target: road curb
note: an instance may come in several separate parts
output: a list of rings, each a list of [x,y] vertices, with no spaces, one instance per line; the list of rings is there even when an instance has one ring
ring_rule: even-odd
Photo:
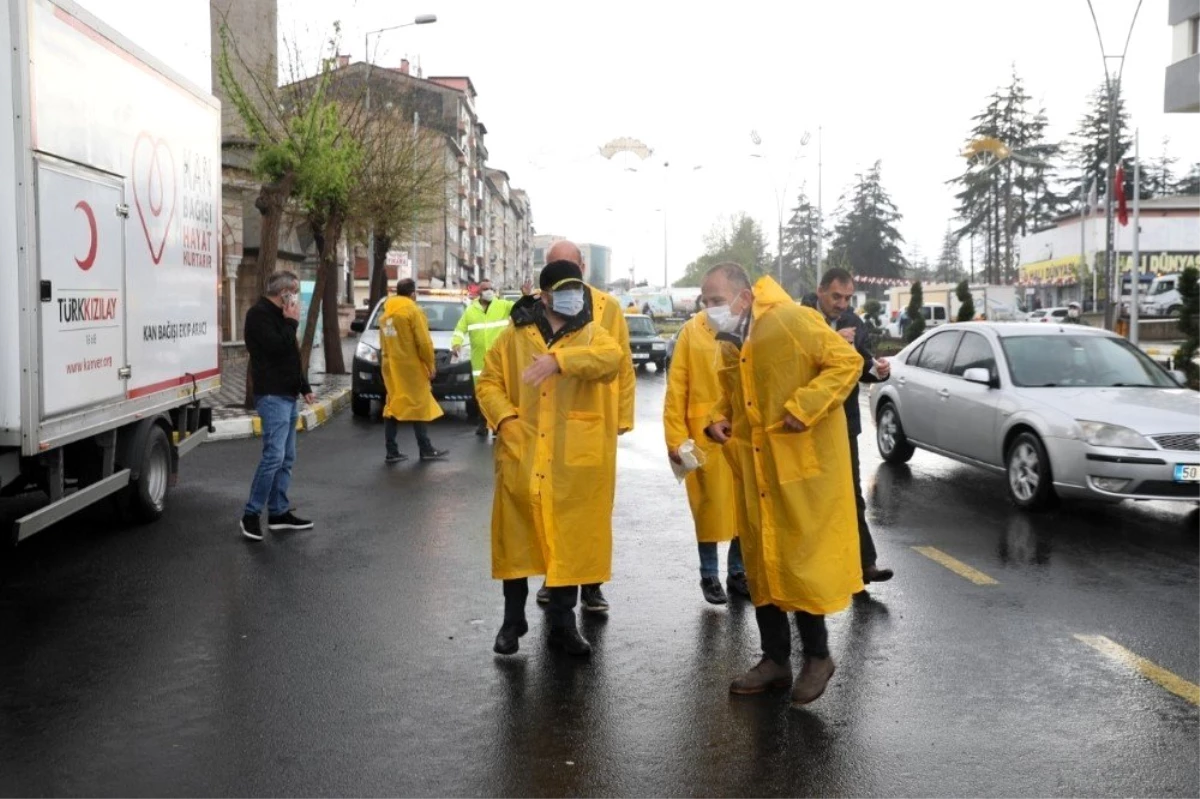
[[[350,397],[350,388],[342,388],[302,410],[297,420],[297,431],[301,432],[313,430],[329,421],[339,411],[348,406]],[[261,419],[256,416],[246,416],[213,421],[214,432],[209,435],[208,441],[222,441],[258,437],[262,436]]]

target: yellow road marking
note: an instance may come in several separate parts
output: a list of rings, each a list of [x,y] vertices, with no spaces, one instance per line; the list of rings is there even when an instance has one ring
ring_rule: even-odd
[[[1168,691],[1196,705],[1200,705],[1200,685],[1190,682],[1121,646],[1105,636],[1098,636],[1075,634],[1075,638],[1095,649],[1114,661],[1131,668]]]
[[[984,573],[975,569],[934,547],[924,546],[912,547],[917,552],[929,558],[977,585],[996,585],[997,581]]]

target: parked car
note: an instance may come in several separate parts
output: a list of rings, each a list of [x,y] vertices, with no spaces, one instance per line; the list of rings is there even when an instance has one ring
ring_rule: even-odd
[[[1029,315],[1026,321],[1033,323],[1046,323],[1061,322],[1065,321],[1068,315],[1068,307],[1057,307],[1043,308],[1032,311]]]
[[[1020,508],[1035,509],[1049,505],[1057,495],[1123,500],[1127,499],[1200,501],[1200,394],[1180,386],[1181,375],[1170,373],[1120,336],[1097,328],[1019,323],[976,322],[946,325],[919,338],[891,360],[892,379],[875,387],[871,399],[879,452],[890,463],[906,463],[917,447],[1007,475],[1009,497]]]
[[[441,403],[463,402],[470,417],[477,412],[474,397],[469,341],[464,343],[458,359],[451,356],[451,340],[454,330],[466,307],[463,299],[454,297],[435,297],[418,295],[415,300],[428,317],[431,336],[435,350],[437,373],[432,383],[433,396]],[[351,412],[357,416],[366,416],[370,414],[372,400],[385,401],[386,391],[380,369],[379,320],[386,297],[376,305],[366,322],[355,321],[351,330],[360,334],[353,361],[351,400]]]
[[[639,367],[647,363],[654,363],[659,372],[665,370],[668,357],[667,352],[668,346],[667,341],[660,336],[650,316],[639,314],[629,314],[624,317],[628,326],[630,338],[630,346],[635,367]]]
[[[947,323],[948,319],[947,309],[943,305],[925,304],[922,308],[922,314],[925,320],[927,328],[934,328]],[[901,319],[907,312],[907,308],[902,308],[895,312],[894,317],[886,327],[887,336],[895,338],[901,338],[903,334],[901,327]]]

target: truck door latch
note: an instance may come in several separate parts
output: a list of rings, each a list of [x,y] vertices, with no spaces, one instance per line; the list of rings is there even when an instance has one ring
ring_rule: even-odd
[[[116,212],[118,216],[124,218],[128,218],[130,214],[130,210],[128,204],[121,203],[116,206]]]
[[[123,366],[118,371],[118,378],[122,380],[127,380],[131,378],[132,370],[130,366]]]

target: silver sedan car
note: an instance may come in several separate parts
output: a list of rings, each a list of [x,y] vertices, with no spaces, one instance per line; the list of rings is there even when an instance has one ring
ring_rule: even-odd
[[[1178,379],[1124,339],[1110,332],[1084,326],[1034,323],[1004,324],[973,322],[943,326],[912,343],[892,360],[892,379],[874,386],[871,403],[880,454],[887,462],[904,463],[920,448],[1007,475],[1009,496],[1017,506],[1034,510],[1051,504],[1058,495],[1108,499],[1200,501],[1200,393],[1181,387]]]

